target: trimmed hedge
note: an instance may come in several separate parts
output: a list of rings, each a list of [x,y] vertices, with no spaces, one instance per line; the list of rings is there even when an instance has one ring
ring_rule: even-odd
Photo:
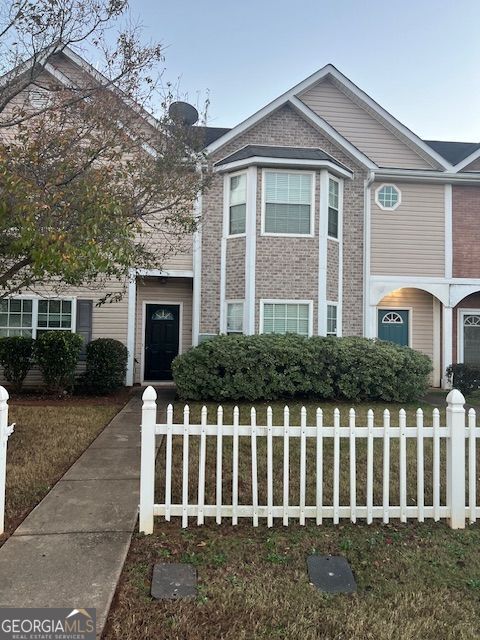
[[[128,352],[126,346],[118,340],[107,338],[99,338],[89,343],[86,348],[86,370],[82,378],[83,385],[88,392],[98,394],[110,393],[124,386],[127,364]]]
[[[61,394],[74,387],[75,371],[83,341],[83,339],[80,335],[66,331],[48,331],[40,335],[35,342],[35,351],[36,359],[47,387],[47,390],[53,393]]]
[[[251,336],[219,336],[205,342],[174,359],[172,370],[178,394],[182,399],[224,401],[228,400],[267,401],[283,398],[313,398],[325,400],[380,401],[404,402],[413,400],[424,394],[429,384],[428,376],[433,367],[428,357],[412,349],[385,342],[359,338],[312,337],[306,338],[293,334],[282,335],[264,334]]]
[[[449,382],[453,384],[455,388],[459,389],[464,394],[470,394],[480,389],[480,367],[467,364],[460,363],[451,365],[447,368],[446,372]]]
[[[10,337],[5,337],[0,339],[0,366],[3,367],[3,373],[5,378],[13,387],[15,391],[20,391],[26,376],[32,365],[32,361],[34,349],[34,339],[22,336],[14,336]]]

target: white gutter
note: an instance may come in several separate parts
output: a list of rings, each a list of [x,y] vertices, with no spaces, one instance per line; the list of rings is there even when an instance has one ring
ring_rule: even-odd
[[[459,174],[458,173],[422,170],[390,169],[380,168],[375,173],[375,178],[380,180],[387,179],[395,179],[401,181],[443,183],[455,183],[478,184],[480,181],[480,172],[467,172]]]

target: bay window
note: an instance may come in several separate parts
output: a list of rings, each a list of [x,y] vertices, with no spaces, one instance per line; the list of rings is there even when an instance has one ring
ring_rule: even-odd
[[[263,234],[309,235],[313,235],[313,204],[314,174],[310,172],[302,172],[272,171],[264,171],[263,208]]]

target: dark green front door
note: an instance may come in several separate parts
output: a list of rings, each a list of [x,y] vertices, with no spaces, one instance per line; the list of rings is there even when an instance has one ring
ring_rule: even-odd
[[[387,341],[408,347],[409,341],[409,310],[387,309],[378,309],[378,338]]]
[[[148,381],[172,380],[171,363],[178,354],[179,346],[180,309],[179,305],[147,304],[146,309],[145,338],[145,356],[144,379]]]

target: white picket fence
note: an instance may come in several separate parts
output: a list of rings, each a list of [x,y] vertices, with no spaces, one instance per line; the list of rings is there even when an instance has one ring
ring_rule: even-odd
[[[2,386],[0,386],[0,535],[4,533],[5,500],[6,478],[6,467],[7,445],[9,436],[13,433],[14,425],[8,425],[8,401],[9,395],[6,389]]]
[[[182,424],[173,423],[173,405],[168,405],[166,423],[157,424],[156,391],[148,386],[143,395],[141,438],[140,532],[152,533],[154,516],[164,516],[166,520],[179,515],[183,527],[188,526],[189,518],[195,518],[198,525],[202,525],[207,517],[212,517],[219,525],[225,517],[235,526],[240,518],[251,518],[254,527],[263,517],[270,528],[277,517],[287,526],[291,518],[304,525],[307,518],[314,518],[319,526],[324,519],[332,519],[336,525],[340,519],[349,519],[353,522],[360,518],[370,523],[377,518],[388,524],[390,519],[415,519],[422,522],[427,518],[448,519],[451,528],[464,528],[467,518],[472,524],[480,514],[476,501],[476,443],[480,435],[474,409],[469,410],[467,423],[464,406],[465,399],[457,389],[447,395],[446,425],[441,426],[439,409],[433,409],[431,427],[424,426],[424,415],[421,409],[416,410],[416,426],[408,426],[405,411],[400,409],[398,427],[390,427],[390,412],[385,409],[381,427],[374,426],[374,413],[369,409],[366,426],[357,426],[355,411],[350,409],[347,426],[341,426],[340,410],[334,410],[333,425],[324,425],[322,409],[317,409],[314,424],[308,422],[306,409],[302,407],[300,425],[291,426],[288,406],[284,412],[283,425],[273,425],[273,411],[268,407],[266,425],[257,425],[255,408],[250,411],[250,425],[240,425],[238,407],[233,410],[233,424],[224,424],[222,407],[217,408],[215,424],[209,424],[206,406],[201,411],[201,424],[190,424],[189,407],[184,407]],[[248,504],[239,501],[239,438],[248,438],[250,442],[251,491]],[[156,436],[165,436],[165,455],[164,502],[155,505]],[[366,443],[366,499],[364,504],[357,504],[357,463],[356,446],[359,440]],[[410,438],[416,441],[416,504],[407,504],[407,485],[412,487],[407,472],[407,442]],[[340,503],[341,441],[346,441],[348,452],[349,505]],[[228,438],[232,457],[231,478],[231,499],[227,505],[222,502],[224,446]],[[199,439],[198,461],[194,473],[197,497],[193,504],[189,500],[191,473],[189,458],[190,444],[195,437]],[[392,444],[396,439],[398,450],[398,504],[390,504],[392,461]],[[425,505],[425,442],[431,440],[431,503]],[[283,439],[283,474],[275,478],[273,461],[275,437]],[[182,443],[182,468],[173,467],[172,445],[174,436],[180,436]],[[306,504],[307,471],[315,474],[315,504]],[[207,437],[216,440],[216,464],[206,468]],[[292,468],[289,456],[291,441],[300,438],[299,467]],[[381,500],[374,501],[374,468],[381,463]],[[215,474],[215,504],[205,504],[205,485]],[[182,478],[181,503],[172,503],[172,478],[178,478]],[[289,503],[291,474],[298,474],[298,503]],[[257,446],[262,441],[261,455],[266,455],[266,477],[259,477]],[[324,502],[324,479],[327,473],[333,479],[331,503]],[[274,484],[282,483],[283,503],[274,505]],[[313,441],[315,462],[307,468],[307,441]],[[333,444],[333,462],[325,463],[324,444]],[[381,460],[375,460],[374,443],[378,438],[383,442]],[[259,484],[266,482],[266,504],[259,504]],[[441,473],[441,446],[446,450],[446,474]],[[446,488],[446,499],[441,503],[441,486]],[[468,499],[466,493],[465,468],[468,474]]]

